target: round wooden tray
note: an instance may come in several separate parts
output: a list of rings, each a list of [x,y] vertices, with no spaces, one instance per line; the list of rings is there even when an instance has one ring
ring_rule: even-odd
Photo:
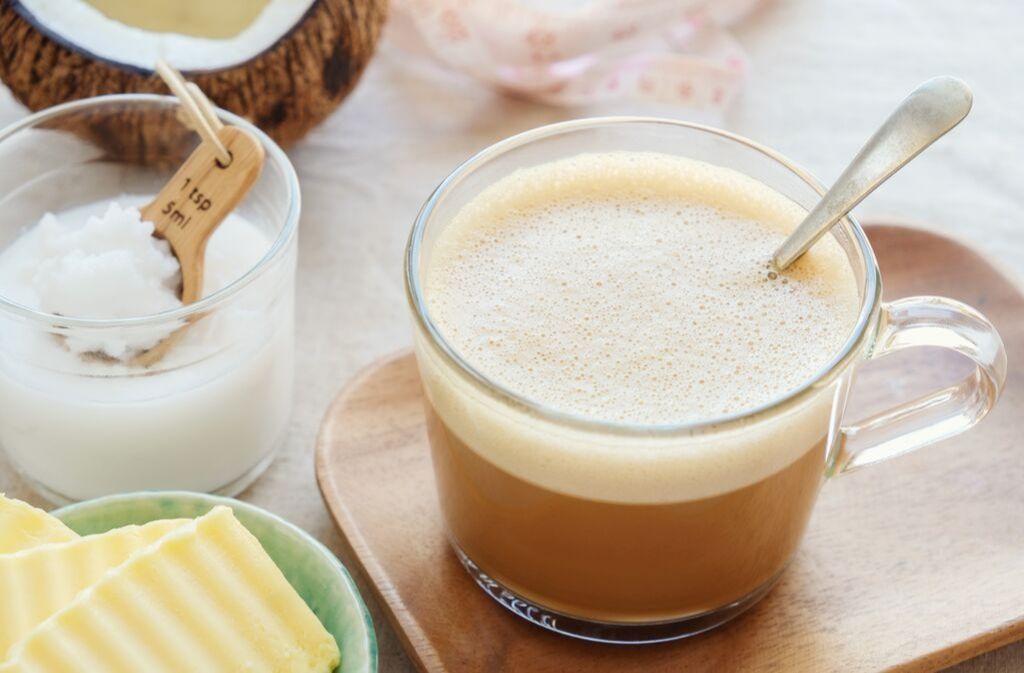
[[[509,613],[476,587],[447,546],[436,501],[415,362],[410,352],[377,362],[362,372],[340,394],[327,413],[318,438],[316,468],[321,492],[346,542],[415,663],[429,673],[537,672],[652,673],[673,671],[814,672],[935,671],[1024,636],[1024,466],[1016,440],[1024,434],[1024,421],[1018,411],[1024,392],[1024,299],[1019,288],[982,258],[956,241],[917,229],[876,225],[867,229],[883,271],[886,298],[938,293],[973,304],[995,323],[1005,340],[1011,368],[1004,397],[989,417],[969,433],[885,464],[844,476],[826,484],[801,551],[779,585],[750,612],[725,627],[691,639],[656,646],[630,647],[588,644],[546,632]],[[859,371],[851,414],[891,397],[900,399],[964,370],[957,357],[919,352],[875,362]]]

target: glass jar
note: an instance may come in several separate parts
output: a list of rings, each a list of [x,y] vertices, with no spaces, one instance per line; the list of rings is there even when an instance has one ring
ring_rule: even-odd
[[[58,503],[118,492],[155,489],[184,489],[233,495],[245,488],[269,465],[285,431],[292,403],[294,339],[294,284],[300,193],[294,169],[281,149],[257,128],[235,115],[218,110],[222,122],[243,127],[263,143],[267,157],[260,177],[234,213],[250,222],[258,240],[266,239],[266,252],[248,272],[198,302],[153,315],[109,320],[70,317],[42,312],[0,295],[0,443],[12,465],[38,492]],[[0,165],[18,168],[0,174],[0,248],[8,248],[46,213],[87,207],[116,199],[140,206],[160,190],[199,140],[176,119],[177,99],[152,95],[117,95],[88,99],[54,107],[22,120],[0,132]],[[189,328],[164,358],[148,366],[76,353],[67,346],[77,340],[133,339],[145,334],[168,332],[187,322]]]

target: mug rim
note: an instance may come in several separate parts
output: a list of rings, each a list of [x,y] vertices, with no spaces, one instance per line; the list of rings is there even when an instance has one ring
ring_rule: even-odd
[[[624,436],[670,436],[720,430],[756,421],[794,406],[833,381],[853,362],[869,335],[869,329],[881,304],[881,276],[873,251],[860,224],[849,214],[836,224],[845,229],[861,254],[864,267],[864,291],[856,324],[841,348],[820,370],[807,380],[760,405],[728,414],[690,421],[654,424],[612,421],[561,410],[520,394],[485,375],[461,357],[440,332],[428,311],[420,280],[420,254],[425,232],[437,205],[467,176],[491,160],[521,146],[553,136],[602,126],[663,125],[706,133],[742,145],[759,153],[783,167],[821,195],[827,190],[807,171],[775,150],[737,134],[700,123],[658,117],[636,116],[609,116],[577,119],[540,126],[508,137],[481,150],[460,164],[437,186],[418,213],[406,245],[404,268],[406,296],[416,323],[445,361],[476,387],[510,405],[544,420],[585,431]]]
[[[49,328],[102,330],[144,327],[179,321],[186,321],[218,307],[249,285],[282,256],[296,236],[301,208],[301,194],[298,179],[294,167],[282,149],[260,129],[242,117],[215,106],[216,116],[227,124],[239,126],[255,136],[263,146],[268,158],[282,169],[288,201],[284,224],[267,251],[254,266],[226,286],[195,302],[176,308],[147,315],[106,319],[63,316],[32,308],[13,301],[0,294],[0,310],[45,325]],[[0,129],[0,143],[36,126],[43,122],[69,113],[110,104],[149,105],[176,107],[181,105],[176,97],[167,95],[134,93],[95,96],[59,104],[31,114]]]

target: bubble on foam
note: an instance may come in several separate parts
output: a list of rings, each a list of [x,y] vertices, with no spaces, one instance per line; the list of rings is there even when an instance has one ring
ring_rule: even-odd
[[[765,186],[739,174],[691,160],[657,154],[615,153],[584,155],[516,172],[470,201],[439,237],[425,279],[425,296],[434,321],[456,351],[482,373],[519,394],[563,411],[611,421],[660,424],[705,419],[759,406],[808,380],[837,353],[853,327],[858,307],[857,288],[844,255],[832,240],[816,247],[781,275],[764,262],[804,213],[799,207]]]

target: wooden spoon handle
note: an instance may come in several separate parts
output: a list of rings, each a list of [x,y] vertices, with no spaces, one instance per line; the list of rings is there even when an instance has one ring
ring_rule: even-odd
[[[225,166],[218,161],[215,150],[206,143],[201,144],[182,165],[152,202],[141,210],[142,219],[154,222],[156,234],[168,240],[181,265],[182,273],[182,302],[186,304],[199,300],[202,294],[203,264],[206,242],[211,234],[225,217],[239,204],[259,175],[264,161],[264,150],[260,141],[242,128],[228,125],[216,133],[231,154],[231,162]]]
[[[245,196],[259,175],[264,161],[264,147],[253,135],[235,126],[224,126],[216,134],[230,152],[231,160],[227,166],[218,161],[216,149],[205,141],[189,157],[151,203],[141,210],[142,219],[155,223],[155,234],[168,240],[181,266],[183,304],[193,303],[202,297],[206,242],[214,230]],[[148,367],[159,361],[182,336],[184,332],[199,316],[195,316],[151,349],[137,355],[132,362],[137,365]]]

